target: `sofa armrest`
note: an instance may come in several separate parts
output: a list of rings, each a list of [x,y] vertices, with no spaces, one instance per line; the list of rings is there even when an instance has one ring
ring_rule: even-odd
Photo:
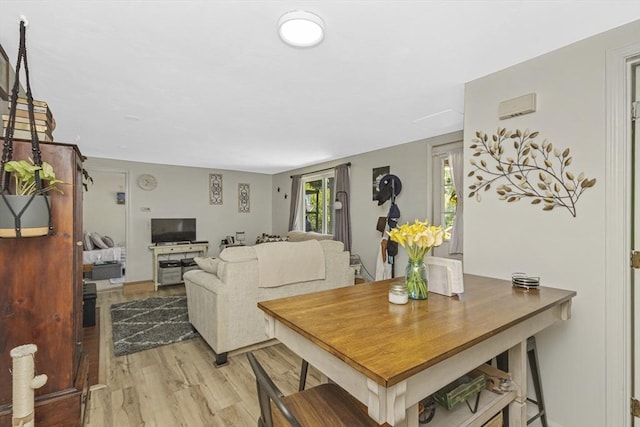
[[[229,302],[232,286],[224,283],[215,275],[201,270],[192,270],[185,273],[184,278],[187,302],[189,322],[193,325],[202,337],[213,349],[218,354],[225,352],[224,343],[228,342],[229,338],[225,323],[230,315],[230,306]]]
[[[229,292],[229,286],[225,284],[219,279],[217,275],[201,270],[190,270],[184,274],[185,286],[187,285],[206,289],[216,294],[223,294]]]

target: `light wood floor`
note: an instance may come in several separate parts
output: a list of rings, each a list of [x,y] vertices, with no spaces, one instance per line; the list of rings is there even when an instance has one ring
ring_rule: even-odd
[[[177,285],[163,288],[158,291],[124,296],[122,290],[98,292],[96,304],[100,309],[100,352],[99,385],[92,387],[85,425],[91,427],[160,426],[221,426],[250,427],[255,426],[259,413],[255,387],[255,379],[244,354],[230,354],[228,366],[217,368],[213,365],[214,354],[205,342],[200,338],[135,353],[127,356],[115,357],[113,353],[110,306],[114,303],[160,295],[184,294],[184,286]],[[256,356],[285,395],[297,391],[301,359],[280,344],[254,350]],[[310,368],[307,384],[312,387],[320,382],[317,372]]]

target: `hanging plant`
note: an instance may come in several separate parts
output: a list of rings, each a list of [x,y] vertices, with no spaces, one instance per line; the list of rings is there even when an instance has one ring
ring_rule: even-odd
[[[470,172],[467,177],[475,177],[476,181],[469,187],[469,197],[474,197],[480,202],[480,191],[487,191],[498,181],[507,181],[494,186],[499,198],[508,202],[516,202],[524,198],[531,199],[531,205],[541,205],[544,211],[550,211],[557,207],[566,208],[572,216],[576,217],[576,203],[585,190],[594,186],[596,182],[595,178],[588,179],[583,172],[576,174],[568,169],[573,160],[569,147],[561,151],[546,139],[539,143],[534,140],[540,135],[537,131],[521,130],[511,131],[499,127],[496,133],[491,138],[483,132],[477,131],[470,147],[474,151],[473,156],[480,159],[473,159],[469,162],[476,168]],[[506,147],[513,147],[514,154],[510,155],[505,154]]]
[[[51,201],[46,192],[53,190],[62,192],[56,185],[64,183],[56,178],[52,166],[42,161],[37,129],[35,125],[34,108],[27,64],[26,43],[26,24],[24,18],[20,22],[20,42],[8,118],[4,138],[2,157],[0,161],[0,238],[14,238],[42,236],[53,233],[53,222],[51,214]],[[26,79],[26,102],[29,114],[29,119],[31,138],[31,151],[34,159],[27,160],[12,160],[17,105],[19,96],[19,83],[20,69],[23,62]]]
[[[15,195],[32,195],[38,191],[36,183],[36,171],[39,171],[40,179],[47,184],[40,190],[41,194],[50,191],[55,191],[63,193],[57,184],[66,184],[64,181],[56,179],[53,167],[48,163],[43,161],[40,166],[33,163],[33,161],[30,157],[28,161],[24,160],[12,161],[7,162],[4,166],[4,170],[9,173],[15,185]]]
[[[89,184],[93,185],[94,181],[93,179],[87,170],[86,170],[83,165],[82,169],[82,176],[83,178],[82,185],[85,191],[88,191],[89,187]],[[83,164],[87,159],[87,157],[83,155],[81,158]]]

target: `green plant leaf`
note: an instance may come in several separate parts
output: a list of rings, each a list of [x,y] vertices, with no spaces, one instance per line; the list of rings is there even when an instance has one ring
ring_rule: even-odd
[[[15,183],[15,191],[16,195],[30,195],[36,192],[37,188],[35,180],[35,172],[39,171],[40,178],[43,182],[43,192],[54,191],[63,192],[58,187],[59,184],[67,184],[66,182],[56,179],[53,168],[48,162],[42,162],[42,166],[35,165],[32,159],[28,160],[16,160],[10,161],[5,164],[4,170],[10,173]]]

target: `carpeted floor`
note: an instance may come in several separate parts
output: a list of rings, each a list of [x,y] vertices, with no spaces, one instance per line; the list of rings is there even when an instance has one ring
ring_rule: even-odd
[[[188,320],[186,296],[168,296],[164,297],[155,297],[111,305],[111,311],[114,351],[116,356],[126,355],[140,351],[197,337],[197,333]]]

